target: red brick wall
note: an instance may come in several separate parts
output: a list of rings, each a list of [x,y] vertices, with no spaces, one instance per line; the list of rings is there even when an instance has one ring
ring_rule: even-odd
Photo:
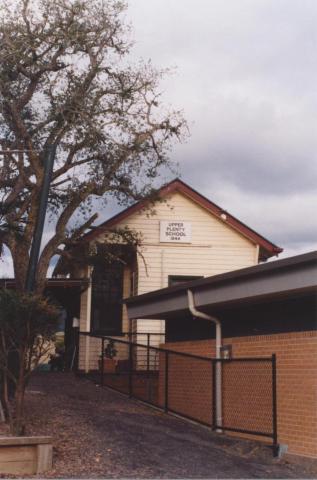
[[[212,367],[211,362],[205,360],[195,359],[189,357],[185,357],[172,353],[168,353],[168,409],[177,413],[207,424],[212,424]],[[164,406],[165,396],[165,354],[160,353],[159,386],[159,404]]]
[[[215,366],[216,371],[220,367],[222,390],[222,411],[223,425],[233,428],[255,432],[265,432],[270,436],[272,432],[272,361],[253,361],[230,362]],[[168,409],[175,412],[211,426],[213,422],[213,375],[217,373],[213,368],[212,362],[207,358],[184,356],[168,351]],[[159,399],[160,405],[164,405],[165,397],[165,368],[166,354],[161,351],[160,362],[160,378]]]
[[[230,338],[223,339],[223,344],[232,344],[233,358],[242,357],[270,356],[274,352],[277,357],[277,398],[278,420],[278,437],[279,443],[287,444],[289,453],[317,457],[317,331]],[[169,364],[169,375],[174,375],[177,380],[174,385],[184,384],[183,392],[173,392],[173,380],[170,384],[171,408],[176,405],[183,410],[186,415],[193,416],[200,415],[200,419],[209,423],[210,415],[209,406],[211,402],[210,394],[203,390],[203,378],[211,378],[208,372],[203,370],[199,374],[199,364],[197,363],[198,372],[194,371],[193,363],[188,360],[181,370],[174,361],[174,373],[172,373],[172,363]],[[228,376],[224,382],[224,418],[231,422],[240,415],[251,412],[251,408],[247,403],[248,394],[244,399],[239,397],[241,404],[234,416],[228,407],[229,403],[237,403],[233,396],[239,387],[238,377],[244,378],[244,376],[229,370],[223,373]],[[211,357],[215,357],[215,350],[214,341],[210,340],[179,342],[164,344],[166,348],[173,350]],[[265,393],[266,386],[262,394],[252,401],[257,401],[260,409],[265,407],[268,401]],[[269,381],[265,372],[259,370],[253,380],[260,379],[260,383],[264,384]],[[193,389],[193,383],[192,374],[201,379]],[[255,416],[249,420],[255,425],[257,420]],[[161,371],[160,386],[164,379]]]

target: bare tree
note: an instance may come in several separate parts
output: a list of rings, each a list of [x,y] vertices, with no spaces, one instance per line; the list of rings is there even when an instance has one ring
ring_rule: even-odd
[[[42,292],[50,260],[56,254],[63,255],[64,247],[79,237],[83,230],[89,228],[97,216],[93,212],[93,199],[114,195],[118,201],[123,203],[142,198],[150,192],[153,179],[157,176],[161,168],[169,165],[168,152],[173,140],[181,138],[185,131],[185,123],[180,113],[163,109],[158,91],[159,80],[164,72],[155,70],[150,62],[133,65],[128,64],[128,55],[131,45],[129,28],[122,19],[126,3],[119,0],[17,0],[12,4],[0,6],[0,102],[0,145],[4,151],[11,151],[0,157],[0,192],[3,206],[11,205],[4,221],[16,228],[2,229],[0,241],[8,247],[12,255],[17,286],[20,290],[24,288],[29,257],[29,251],[38,212],[39,198],[43,181],[45,148],[53,143],[58,147],[49,199],[50,218],[55,219],[55,232],[43,249],[39,261],[36,282],[36,292]],[[78,212],[82,213],[82,222],[70,230],[70,222]]]

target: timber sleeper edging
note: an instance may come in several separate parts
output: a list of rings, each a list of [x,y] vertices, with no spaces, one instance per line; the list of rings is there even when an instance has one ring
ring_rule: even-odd
[[[18,475],[31,474],[38,474],[43,473],[52,468],[52,437],[43,436],[22,437],[0,437],[0,474],[14,474]]]

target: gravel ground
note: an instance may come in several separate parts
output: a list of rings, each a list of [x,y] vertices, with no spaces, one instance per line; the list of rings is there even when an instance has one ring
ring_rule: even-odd
[[[317,463],[312,461],[299,462],[273,459],[270,449],[255,442],[239,440],[214,433],[208,429],[185,421],[150,408],[110,390],[96,386],[90,380],[77,378],[67,373],[42,373],[35,376],[28,390],[27,396],[28,434],[51,435],[54,439],[54,467],[44,478],[317,478]]]

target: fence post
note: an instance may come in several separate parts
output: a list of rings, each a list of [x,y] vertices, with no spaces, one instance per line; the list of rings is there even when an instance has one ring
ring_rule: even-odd
[[[101,381],[100,383],[102,387],[104,384],[104,356],[105,344],[105,340],[106,339],[102,338],[102,343],[101,360],[101,366],[100,370],[101,374]]]
[[[132,382],[133,364],[133,352],[132,350],[133,346],[132,342],[129,342],[129,384],[128,388],[129,392],[129,396],[131,399],[132,395]]]
[[[79,372],[79,354],[80,338],[80,334],[79,327],[75,328],[73,328],[74,337],[74,349],[71,362],[70,369],[70,370],[75,372],[77,375]]]
[[[212,429],[215,430],[217,421],[216,420],[216,375],[216,361],[212,360],[211,359],[212,365]]]
[[[272,407],[273,439],[273,447],[274,455],[277,456],[278,454],[278,448],[277,427],[277,393],[276,388],[277,390],[276,373],[276,354],[272,354]]]
[[[132,329],[133,321],[130,317],[129,319],[128,335],[128,341],[131,342],[132,340],[132,335],[133,327]]]
[[[147,333],[147,371],[149,371],[150,354],[150,333]]]
[[[165,353],[165,400],[164,409],[166,414],[168,411],[168,367],[169,367],[168,363],[169,357],[168,358],[169,353],[167,350]]]

